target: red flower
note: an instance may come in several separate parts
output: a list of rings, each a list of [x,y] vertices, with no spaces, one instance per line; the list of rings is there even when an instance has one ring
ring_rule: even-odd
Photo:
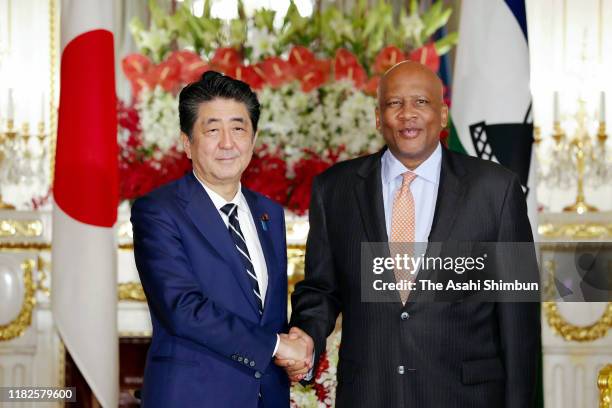
[[[149,58],[143,55],[134,53],[128,55],[122,59],[122,69],[127,78],[131,81],[144,74],[149,71],[152,64]]]
[[[352,80],[358,88],[362,87],[365,83],[367,79],[367,74],[354,55],[348,50],[341,48],[336,53],[334,61],[335,80],[347,79]]]
[[[259,69],[254,66],[245,66],[239,65],[229,70],[226,74],[229,76],[247,83],[252,89],[260,89],[264,84],[264,80]]]
[[[122,69],[126,77],[130,82],[132,89],[132,94],[135,100],[139,93],[143,88],[152,88],[151,84],[149,81],[149,73],[152,68],[153,64],[146,56],[139,54],[131,54],[122,59]]]
[[[306,150],[307,155],[296,163],[294,167],[295,176],[292,182],[293,186],[287,207],[298,214],[303,214],[308,210],[310,201],[312,184],[314,177],[321,173],[331,166],[335,160],[334,159],[328,160],[324,159],[316,153],[312,151]]]
[[[445,129],[442,129],[439,136],[440,140],[443,144],[443,145],[448,146],[448,138],[450,134],[449,129],[447,128],[443,128]]]
[[[168,92],[177,92],[180,88],[180,77],[181,69],[178,61],[169,59],[159,64],[149,71],[149,82],[156,85],[159,85]]]
[[[211,68],[226,74],[242,63],[242,57],[236,49],[232,47],[224,47],[216,50],[214,55],[210,62]]]
[[[294,46],[291,50],[289,54],[288,62],[290,63],[292,67],[306,66],[310,65],[315,62],[315,56],[308,48],[301,46]]]
[[[378,85],[380,81],[380,76],[373,76],[366,82],[362,88],[363,91],[367,94],[372,96],[376,96],[377,92]]]
[[[188,159],[185,153],[178,151],[173,147],[159,162],[159,178],[156,182],[156,186],[155,187],[163,185],[172,181],[176,180],[184,175],[192,169],[192,164],[190,159]]]
[[[410,53],[410,60],[417,61],[424,65],[425,65],[435,72],[439,71],[440,59],[438,55],[433,43],[430,42],[422,47]]]
[[[184,154],[173,149],[169,152],[159,161],[149,158],[145,158],[142,152],[134,149],[126,151],[124,151],[119,163],[120,185],[120,199],[132,200],[144,195],[156,188],[167,183],[175,180],[183,176],[187,171],[191,170],[191,163]]]
[[[145,194],[153,189],[153,184],[156,177],[156,172],[150,162],[145,162],[138,161],[134,162],[120,162],[119,170],[120,190],[120,195],[121,199],[133,200]]]
[[[375,58],[375,62],[373,68],[374,73],[380,74],[384,74],[387,70],[399,62],[406,60],[406,57],[402,51],[397,47],[393,46],[389,46],[382,49]]]
[[[208,65],[201,59],[199,55],[193,52],[185,50],[180,51],[175,51],[168,57],[167,61],[171,61],[177,64],[180,69],[180,81],[184,84],[190,83],[198,80],[204,72],[208,69]]]
[[[329,369],[329,361],[327,357],[327,352],[322,352],[317,369],[315,374],[315,378],[319,378],[322,373]],[[324,385],[319,383],[320,382],[315,381],[313,387],[315,391],[318,401],[324,401],[328,396],[327,390],[326,390]]]
[[[328,81],[330,61],[319,60],[308,66],[301,67],[298,75],[296,72],[296,74],[301,83],[301,88],[303,92],[309,92],[321,86]]]
[[[138,132],[140,129],[140,119],[137,111],[134,104],[127,106],[122,100],[118,100],[117,112],[118,118],[118,123],[119,127],[126,129],[132,133]]]
[[[265,152],[265,147],[255,152],[249,165],[242,176],[242,183],[247,187],[262,194],[284,206],[287,204],[287,200],[290,183],[286,176],[287,170],[286,162],[280,157],[280,153],[272,154]]]
[[[266,59],[257,65],[258,69],[260,70],[265,81],[272,87],[278,87],[293,79],[293,69],[289,63],[277,57],[272,57]]]

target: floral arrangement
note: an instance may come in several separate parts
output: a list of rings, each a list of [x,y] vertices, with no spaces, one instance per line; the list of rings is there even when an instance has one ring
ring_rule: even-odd
[[[205,70],[213,69],[246,82],[258,92],[262,108],[257,145],[251,164],[243,176],[243,184],[270,197],[297,214],[306,213],[309,203],[312,178],[336,162],[377,150],[382,142],[374,126],[375,93],[379,78],[391,65],[406,59],[418,60],[436,71],[439,65],[439,56],[448,51],[456,41],[456,32],[434,42],[430,41],[432,34],[446,23],[451,13],[440,0],[421,14],[416,0],[410,2],[409,12],[401,11],[396,25],[391,6],[382,2],[372,8],[366,8],[365,1],[359,0],[350,14],[345,14],[333,6],[303,18],[292,2],[280,25],[274,10],[258,9],[248,18],[242,3],[238,2],[238,18],[227,21],[211,16],[211,1],[205,1],[202,17],[191,14],[189,2],[182,2],[174,14],[166,15],[153,0],[149,3],[152,19],[149,30],[137,19],[131,22],[132,33],[142,53],[129,55],[122,60],[122,68],[132,87],[133,101],[119,106],[121,197],[130,200],[182,175],[191,168],[182,151],[179,135],[177,94],[184,85],[198,79]]]
[[[132,87],[132,101],[119,103],[120,193],[123,199],[132,200],[163,184],[178,178],[191,169],[191,164],[182,151],[179,135],[178,110],[178,93],[183,86],[198,79],[205,70],[213,69],[246,82],[257,92],[262,107],[257,143],[253,158],[242,179],[243,184],[270,197],[297,214],[304,214],[308,209],[313,178],[338,161],[375,151],[383,144],[375,128],[374,112],[376,104],[375,94],[380,76],[395,63],[408,59],[420,61],[437,72],[440,58],[457,42],[457,33],[451,33],[436,41],[431,41],[432,35],[448,21],[452,11],[439,0],[426,10],[420,10],[418,0],[411,0],[408,9],[394,14],[392,6],[381,1],[375,7],[366,7],[366,0],[358,0],[349,14],[333,6],[315,12],[310,16],[301,16],[292,1],[283,19],[272,10],[260,9],[248,17],[242,2],[238,1],[237,18],[229,20],[212,17],[210,0],[205,2],[202,16],[192,15],[189,1],[182,2],[174,13],[168,15],[152,0],[148,3],[152,19],[149,29],[138,19],[131,21],[131,30],[140,53],[126,56],[122,61],[122,68]],[[330,407],[334,405],[339,341],[339,333],[335,332],[328,341],[328,352],[322,355],[313,386],[293,386],[291,393],[291,407],[306,406]]]
[[[291,391],[291,399],[290,404],[291,408],[315,407],[322,408],[326,408],[334,406],[337,385],[336,380],[336,375],[339,353],[340,340],[341,336],[339,331],[336,329],[328,339],[326,347],[327,351],[321,354],[315,377],[314,384],[304,387],[299,384],[292,386]]]

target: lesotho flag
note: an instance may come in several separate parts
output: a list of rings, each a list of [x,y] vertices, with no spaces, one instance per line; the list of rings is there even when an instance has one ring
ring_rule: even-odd
[[[531,118],[531,95],[529,87],[529,55],[525,0],[464,0],[462,4],[459,31],[459,38],[453,78],[451,119],[451,132],[448,143],[450,149],[498,162],[517,174],[527,195],[528,211],[533,233],[537,237],[537,206],[535,186],[535,156],[533,150],[533,124]],[[538,406],[543,407],[543,383],[540,375],[538,387]],[[533,358],[540,358],[540,368],[542,364],[541,355]]]
[[[452,119],[449,145],[450,149],[498,162],[518,175],[527,195],[530,222],[535,236],[537,209],[535,193],[535,162],[532,158],[533,126],[531,115],[531,95],[529,87],[529,53],[525,4],[523,0],[468,0],[462,2],[458,44],[453,79],[451,115]]]

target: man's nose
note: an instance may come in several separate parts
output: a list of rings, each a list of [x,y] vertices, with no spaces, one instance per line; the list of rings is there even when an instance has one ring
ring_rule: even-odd
[[[222,148],[232,148],[233,146],[233,141],[230,130],[225,129],[221,131],[221,136],[219,142],[219,146]]]
[[[415,119],[417,116],[416,111],[412,105],[408,104],[404,104],[400,110],[398,114],[399,119],[404,120],[408,120]]]

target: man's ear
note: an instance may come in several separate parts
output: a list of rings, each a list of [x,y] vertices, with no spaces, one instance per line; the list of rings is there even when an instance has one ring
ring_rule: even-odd
[[[256,144],[259,133],[259,129],[258,131],[256,131],[253,137],[253,147]]]
[[[443,102],[441,109],[441,124],[442,128],[446,128],[448,124],[449,111],[448,106],[444,103]]]
[[[380,111],[378,106],[377,105],[375,109],[376,129],[379,130],[380,130],[381,126],[380,121]]]
[[[183,132],[181,132],[181,138],[183,146],[183,148],[189,160],[190,158],[191,160],[191,143],[188,136]]]

